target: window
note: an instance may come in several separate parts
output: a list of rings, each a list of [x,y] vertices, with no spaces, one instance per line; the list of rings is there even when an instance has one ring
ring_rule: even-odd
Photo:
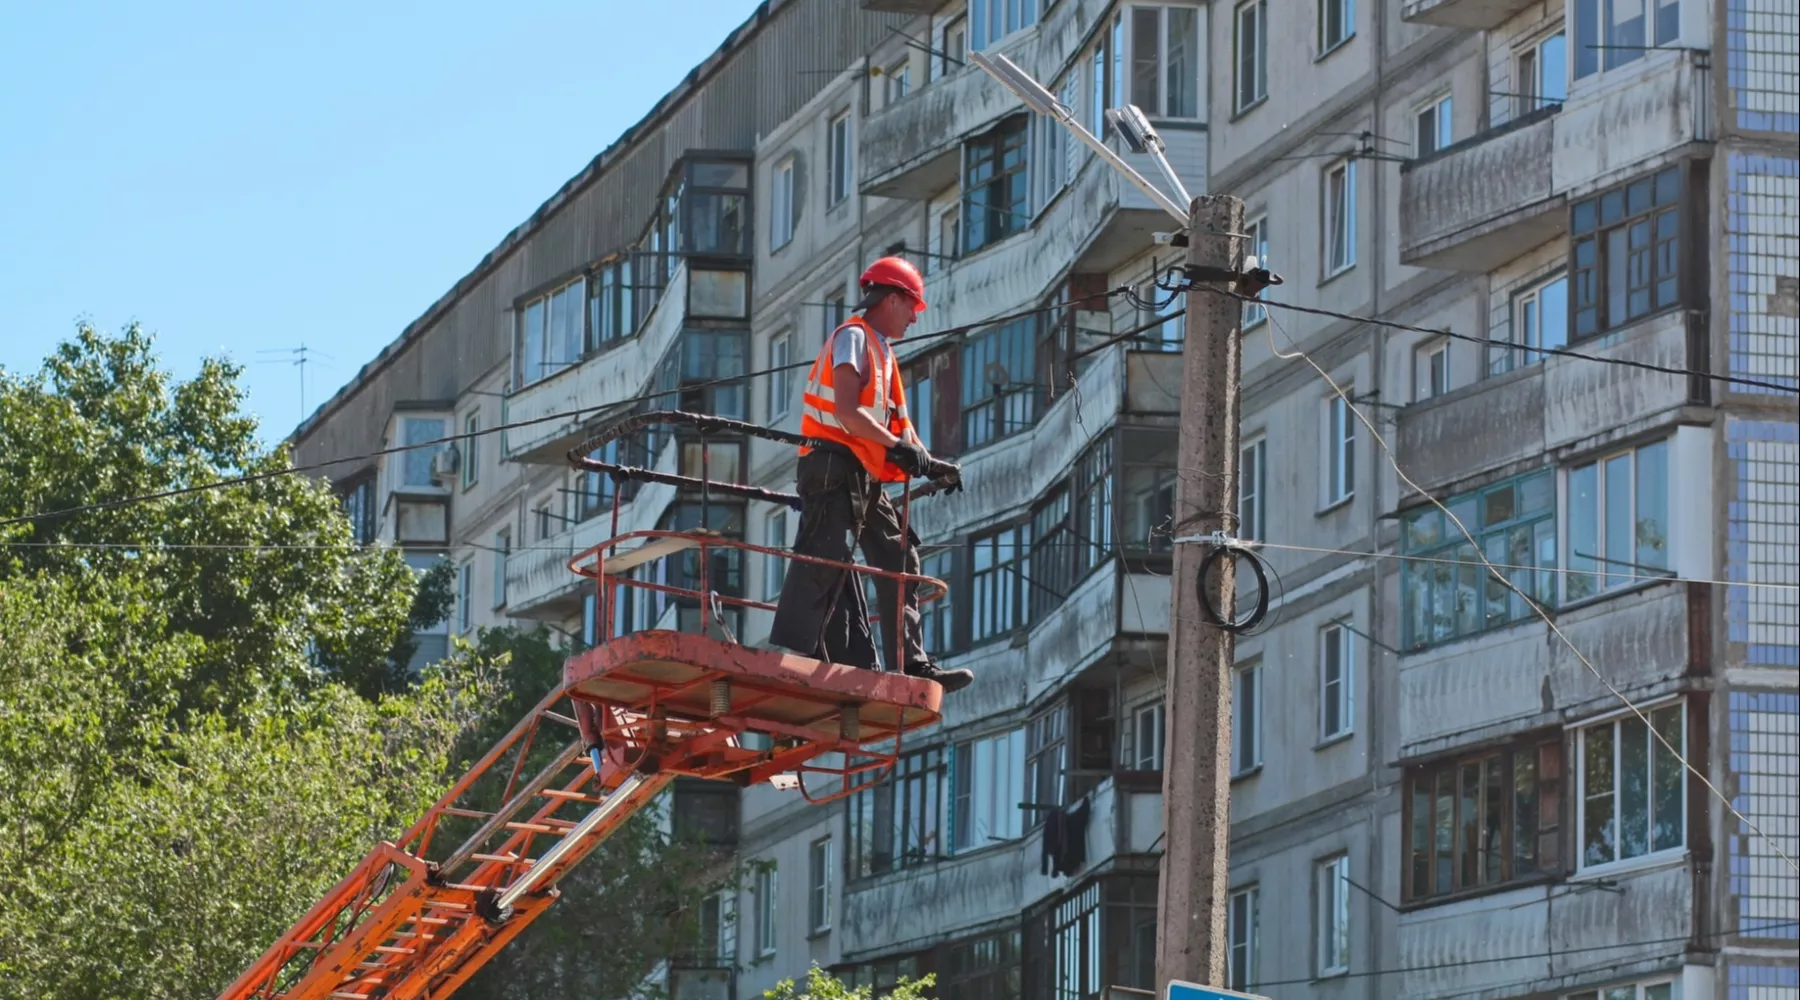
[[[811,842],[809,853],[809,885],[808,892],[809,926],[814,934],[830,930],[832,917],[832,842],[830,836]]]
[[[1039,416],[1040,389],[1035,383],[1039,325],[1036,317],[1028,316],[986,329],[964,341],[960,363],[963,451],[970,451],[1030,428]]]
[[[401,463],[401,486],[427,487],[436,485],[432,470],[433,458],[444,446],[426,447],[428,443],[440,440],[446,436],[446,420],[439,418],[403,418],[402,423],[402,443],[409,448],[403,455]]]
[[[1573,0],[1569,7],[1569,22],[1574,35],[1575,62],[1573,77],[1578,80],[1602,71],[1626,65],[1643,57],[1651,46],[1665,46],[1677,41],[1680,33],[1679,0],[1643,0],[1639,2],[1614,2],[1610,0]],[[1652,25],[1646,25],[1646,16],[1652,19]]]
[[[1032,527],[1028,522],[1009,526],[972,540],[970,600],[971,642],[979,642],[1012,632],[1026,622],[1025,584],[1021,576],[1030,546]]]
[[[473,567],[471,563],[465,562],[458,565],[456,579],[457,588],[456,599],[457,628],[459,632],[466,632],[471,628],[473,605]]]
[[[1089,129],[1095,136],[1103,141],[1107,138],[1108,128],[1105,117],[1106,109],[1116,104],[1125,103],[1124,54],[1125,38],[1123,13],[1114,14],[1110,32],[1102,30],[1090,58]]]
[[[1577,768],[1580,844],[1579,866],[1584,869],[1680,849],[1685,846],[1685,779],[1680,757],[1685,757],[1684,705],[1679,702],[1648,710],[1649,726],[1636,714],[1580,730]]]
[[[1157,284],[1157,279],[1154,275],[1151,282],[1144,290],[1143,295],[1156,305],[1156,316],[1162,318],[1162,322],[1147,335],[1151,342],[1143,345],[1147,348],[1173,352],[1181,350],[1185,339],[1185,310],[1187,297],[1184,293],[1168,291]],[[1171,269],[1165,275],[1175,272]]]
[[[982,937],[953,943],[947,946],[943,964],[939,971],[939,995],[945,1000],[1014,1000],[1022,996],[1020,952],[1020,930],[1014,929]]]
[[[851,879],[865,878],[911,868],[937,860],[942,852],[942,814],[946,756],[940,747],[904,755],[884,780],[862,787],[849,798],[846,808],[847,870]]]
[[[1563,104],[1567,97],[1568,71],[1565,32],[1558,31],[1523,48],[1517,53],[1514,85],[1515,116],[1522,117],[1547,106]]]
[[[823,332],[821,344],[848,318],[849,313],[845,292],[840,288],[829,292],[824,296],[823,307]]]
[[[1415,348],[1414,355],[1415,381],[1415,401],[1424,401],[1445,394],[1451,387],[1449,342],[1443,339],[1437,339]]]
[[[951,590],[938,599],[920,604],[920,610],[923,645],[927,653],[942,655],[954,649],[954,620],[953,603],[955,591]],[[922,557],[921,574],[954,586],[954,551],[945,547]]]
[[[1318,0],[1318,14],[1319,54],[1323,55],[1342,45],[1354,36],[1355,0]]]
[[[1043,115],[1032,115],[1031,122],[1034,150],[1029,161],[1038,165],[1031,178],[1036,190],[1031,200],[1031,211],[1042,212],[1070,180],[1070,133],[1056,118]],[[1057,100],[1066,102],[1066,96],[1059,96]],[[1069,89],[1066,82],[1063,91]]]
[[[792,363],[790,353],[791,335],[783,331],[769,341],[767,366],[770,371],[767,406],[768,422],[772,425],[787,414],[792,406],[795,371],[787,367]]]
[[[938,77],[945,76],[963,66],[967,51],[967,15],[960,14],[946,23],[941,34],[940,56],[935,61]]]
[[[1606,332],[1679,304],[1679,223],[1680,167],[1672,167],[1613,190],[1575,203],[1571,210],[1571,277],[1573,286],[1572,335],[1577,340]]]
[[[1234,670],[1232,772],[1234,776],[1248,774],[1262,765],[1262,691],[1260,663],[1253,663]]]
[[[698,967],[719,967],[732,965],[736,955],[736,889],[709,895],[700,904],[699,922],[700,940],[692,961]]]
[[[1125,504],[1122,546],[1135,554],[1165,554],[1171,552],[1177,482],[1175,459],[1177,445],[1174,433],[1167,430],[1135,429],[1121,438],[1121,501]]]
[[[1335,395],[1326,402],[1327,422],[1325,445],[1327,449],[1325,502],[1329,506],[1348,500],[1354,494],[1355,476],[1355,448],[1357,420],[1347,396],[1353,395],[1353,387],[1344,385],[1342,395]]]
[[[776,600],[783,586],[788,559],[781,556],[765,554],[763,571],[764,593],[766,600]],[[769,513],[765,518],[764,547],[786,550],[788,537],[788,509],[782,508]]]
[[[971,49],[981,51],[998,41],[1037,23],[1040,0],[970,0],[970,9]]]
[[[1403,645],[1408,651],[1501,627],[1536,615],[1527,601],[1498,578],[1487,574],[1474,548],[1434,504],[1402,514],[1401,545],[1403,554],[1415,557],[1402,563]],[[1447,500],[1445,505],[1472,535],[1489,562],[1507,568],[1500,572],[1534,602],[1552,604],[1557,573],[1555,495],[1550,472],[1534,473]]]
[[[677,192],[679,220],[681,227],[681,252],[685,254],[742,257],[751,254],[749,239],[751,226],[749,196],[751,180],[749,163],[742,161],[691,161],[687,165],[682,187]]]
[[[477,483],[479,471],[481,422],[479,410],[466,414],[463,421],[463,436],[460,474],[462,487],[466,489]]]
[[[1151,117],[1191,119],[1200,117],[1200,72],[1199,9],[1194,7],[1141,5],[1131,8],[1132,53],[1130,87],[1130,101]]]
[[[1345,160],[1327,169],[1324,180],[1325,222],[1327,277],[1333,276],[1354,266],[1356,262],[1357,238],[1356,223],[1356,164],[1354,160]]]
[[[1319,700],[1320,705],[1319,726],[1321,740],[1329,740],[1350,733],[1353,729],[1354,679],[1354,651],[1353,634],[1347,624],[1333,623],[1320,631]]]
[[[1020,728],[994,736],[960,743],[954,749],[952,787],[954,821],[951,842],[952,851],[978,850],[1000,841],[1015,840],[1021,836],[1023,826],[1021,804],[1028,801],[1025,783],[1025,732]]]
[[[1102,562],[1112,552],[1114,531],[1113,496],[1113,440],[1111,436],[1104,436],[1088,448],[1077,462],[1074,475],[1075,503],[1073,527],[1079,543],[1077,565],[1078,571],[1083,573]]]
[[[1057,608],[1070,593],[1079,577],[1076,567],[1077,553],[1070,526],[1071,500],[1067,487],[1059,484],[1032,514],[1030,555],[1020,572],[1021,582],[1028,592],[1029,621],[1039,621]]]
[[[1266,524],[1266,440],[1258,438],[1241,450],[1239,471],[1239,513],[1238,536],[1244,540],[1263,541]]]
[[[850,113],[845,111],[832,118],[828,126],[828,204],[834,206],[845,201],[851,192],[851,173],[853,156]]]
[[[1234,48],[1235,84],[1234,112],[1242,113],[1267,97],[1267,0],[1252,0],[1237,6],[1236,11]]]
[[[793,238],[798,220],[800,205],[797,184],[797,158],[790,154],[775,165],[771,186],[770,253],[774,252],[786,246]]]
[[[1318,976],[1323,977],[1346,973],[1349,969],[1349,866],[1347,856],[1340,855],[1317,865],[1317,936]]]
[[[1568,473],[1567,494],[1568,527],[1565,563],[1569,571],[1564,578],[1564,599],[1573,602],[1647,578],[1665,575],[1668,568],[1670,520],[1668,514],[1669,469],[1667,440],[1612,454],[1574,468]]]
[[[985,134],[965,142],[963,149],[962,233],[965,251],[973,252],[1021,231],[1030,221],[1030,197],[1027,163],[1029,115],[1017,115],[1006,120]]]
[[[1052,997],[1056,1000],[1091,1000],[1102,995],[1103,970],[1102,899],[1104,883],[1096,881],[1057,902],[1049,915],[1049,953],[1041,957],[1052,977],[1048,990],[1027,990],[1023,995],[1033,997]],[[1033,978],[1042,977],[1035,969]]]
[[[937,254],[942,258],[952,261],[961,256],[961,245],[960,207],[953,206],[940,215],[938,221],[938,247]],[[946,261],[933,258],[927,261],[932,266],[945,266]]]
[[[670,352],[657,375],[657,390],[671,394],[657,402],[669,408],[741,420],[746,418],[747,387],[742,380],[720,382],[744,375],[747,367],[748,335],[741,331],[689,329],[682,332],[679,352]]]
[[[506,562],[511,550],[511,529],[503,529],[495,533],[493,544],[493,580],[494,608],[499,609],[507,604]]]
[[[1266,217],[1259,217],[1246,224],[1245,232],[1250,237],[1246,242],[1246,255],[1255,255],[1259,266],[1266,269],[1270,267],[1269,259],[1268,226]],[[1241,324],[1244,329],[1249,329],[1267,320],[1267,307],[1260,303],[1244,303]]]
[[[1530,348],[1557,349],[1565,347],[1568,342],[1568,304],[1566,276],[1559,274],[1550,279],[1531,286],[1513,297],[1509,342]],[[1498,375],[1541,361],[1545,355],[1535,350],[1519,350],[1500,345],[1489,345],[1489,375]]]
[[[1452,96],[1446,95],[1419,108],[1415,113],[1415,131],[1414,158],[1421,158],[1450,146],[1453,141],[1453,111]]]
[[[1231,892],[1228,907],[1228,927],[1227,988],[1242,991],[1254,986],[1257,980],[1260,909],[1259,886],[1251,885]]]
[[[1025,791],[1028,802],[1040,806],[1059,807],[1065,802],[1067,761],[1067,704],[1059,704],[1029,721],[1026,728]],[[1033,829],[1045,819],[1045,812],[1041,809],[1028,810],[1027,824]]]
[[[902,60],[884,69],[883,73],[885,80],[885,103],[891,105],[905,98],[910,92],[910,60]]]
[[[586,346],[585,318],[587,310],[585,280],[578,278],[544,295],[532,299],[516,312],[518,323],[515,352],[514,388],[530,385],[577,362]]]
[[[374,540],[376,532],[374,498],[375,484],[368,479],[347,490],[342,499],[342,509],[351,526],[352,539],[355,544],[366,545]]]
[[[1664,980],[1652,983],[1633,983],[1565,995],[1562,1000],[1679,1000],[1675,980]]]
[[[559,519],[555,513],[553,501],[547,497],[539,501],[533,510],[533,520],[535,524],[535,536],[538,541],[547,540],[556,533],[556,527]]]
[[[1404,819],[1406,868],[1404,896],[1408,902],[1456,896],[1559,872],[1563,776],[1563,745],[1560,734],[1535,738],[1519,745],[1409,769],[1405,779]]]
[[[754,940],[758,956],[770,956],[776,952],[777,887],[776,872],[773,862],[763,862],[764,866],[755,872],[753,893],[755,908]]]
[[[590,648],[598,644],[600,632],[598,594],[590,592],[582,595],[581,643],[583,647]]]
[[[1133,770],[1146,771],[1159,771],[1163,770],[1166,713],[1164,704],[1161,700],[1135,708],[1132,717],[1132,739],[1127,766]]]

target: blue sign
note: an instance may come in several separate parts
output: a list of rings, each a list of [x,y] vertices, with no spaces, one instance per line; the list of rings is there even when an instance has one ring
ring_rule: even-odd
[[[1269,998],[1215,987],[1204,986],[1173,980],[1168,983],[1167,1000],[1269,1000]]]

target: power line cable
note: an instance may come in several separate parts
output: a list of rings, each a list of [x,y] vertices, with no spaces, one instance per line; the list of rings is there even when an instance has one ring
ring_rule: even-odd
[[[481,428],[471,433],[458,433],[412,444],[398,445],[360,454],[212,481],[60,509],[0,519],[0,528],[61,518],[80,514],[252,483],[427,448],[434,448],[472,438],[569,418],[577,419],[641,402],[654,401],[680,392],[739,382],[811,366],[813,362],[805,361],[708,380],[699,381],[609,402]],[[1015,312],[990,319],[911,337],[915,341],[951,336],[1032,316],[1074,308],[1072,303],[1061,303]],[[1111,298],[1124,293],[1125,288],[1116,288],[1086,298]]]
[[[1446,330],[1427,328],[1393,321],[1254,297],[1209,285],[1198,285],[1202,290],[1248,303],[1413,332],[1430,334],[1509,350],[1563,357],[1633,368],[1665,374],[1694,377],[1800,395],[1800,386],[1662,365],[1625,358],[1608,358],[1560,348],[1536,347]]]
[[[1413,555],[1402,553],[1342,549],[1261,541],[1244,543],[1263,548],[1324,554],[1349,555],[1413,563],[1476,567],[1487,566],[1491,568],[1553,574],[1607,575],[1601,571],[1579,570],[1568,567],[1543,567]],[[1800,585],[1768,582],[1724,580],[1686,577],[1660,572],[1636,578],[1644,582],[1674,582],[1771,590],[1800,591]]]
[[[1488,561],[1479,542],[1458,517],[1435,495],[1425,490],[1401,469],[1396,455],[1376,427],[1328,372],[1309,356],[1271,314],[1271,328],[1266,331],[1272,354],[1287,361],[1298,357],[1316,370],[1348,408],[1369,431],[1399,478],[1441,510],[1449,521],[1455,525],[1494,578],[1523,599],[1582,664],[1618,700],[1643,722],[1650,734],[1690,773],[1696,777],[1727,810],[1765,843],[1780,859],[1800,873],[1800,865],[1743,813],[1653,725],[1644,710],[1614,685],[1572,641],[1541,606]],[[1274,341],[1273,327],[1278,327],[1295,348],[1292,352],[1283,352]]]

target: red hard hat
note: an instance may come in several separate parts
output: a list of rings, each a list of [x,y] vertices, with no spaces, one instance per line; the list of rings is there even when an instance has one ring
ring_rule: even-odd
[[[924,296],[924,281],[918,270],[912,264],[900,257],[888,256],[875,261],[861,276],[860,284],[866,293],[873,286],[891,287],[906,294],[915,302],[915,311],[923,311],[926,307]]]

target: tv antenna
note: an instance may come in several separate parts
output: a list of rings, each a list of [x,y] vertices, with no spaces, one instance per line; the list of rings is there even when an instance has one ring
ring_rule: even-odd
[[[314,365],[330,368],[329,362],[336,359],[331,355],[302,343],[296,347],[259,350],[258,355],[279,355],[275,357],[259,359],[256,364],[287,364],[296,368],[299,380],[300,420],[304,421],[308,412],[306,406],[307,384],[307,366]]]

